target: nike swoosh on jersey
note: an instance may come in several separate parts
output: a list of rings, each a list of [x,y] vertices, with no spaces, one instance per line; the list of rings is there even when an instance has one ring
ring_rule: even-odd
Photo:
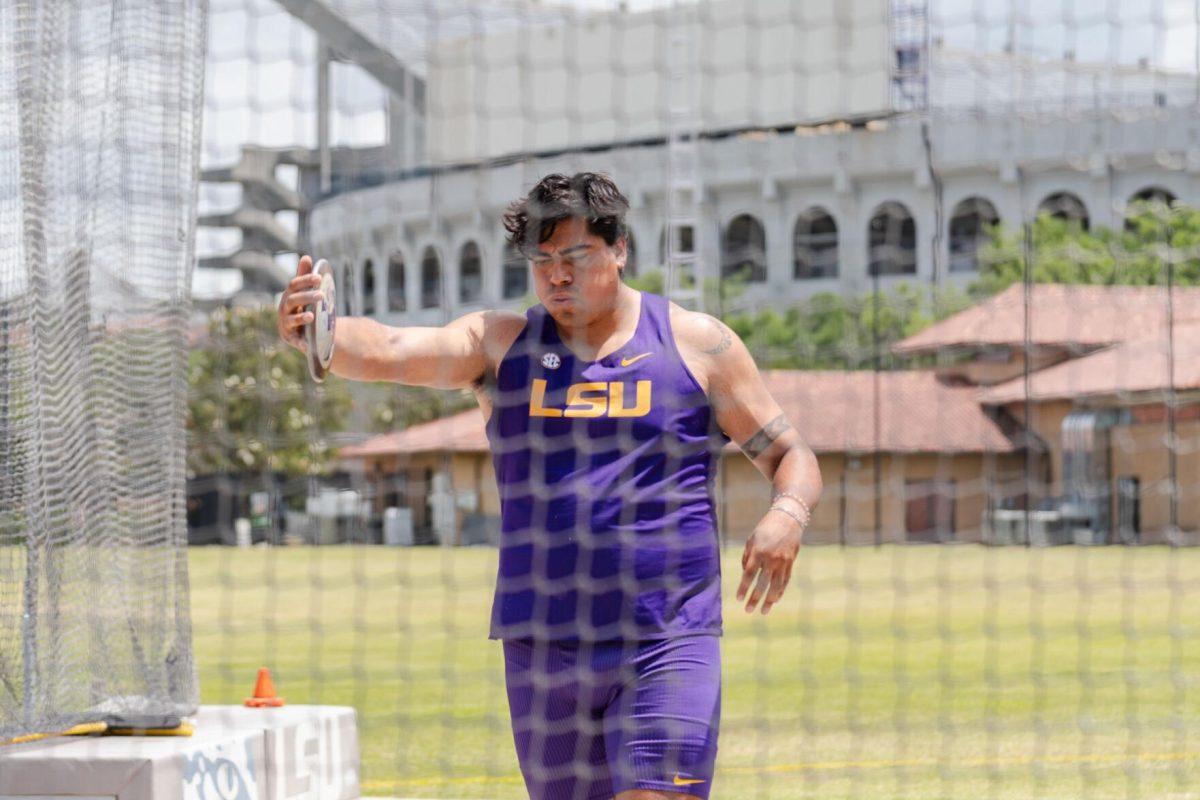
[[[646,352],[632,357],[623,357],[619,363],[623,367],[629,366],[639,360],[654,354],[650,352]]]
[[[692,779],[682,778],[679,774],[675,774],[673,781],[674,785],[679,786],[699,784],[704,782],[702,779]]]

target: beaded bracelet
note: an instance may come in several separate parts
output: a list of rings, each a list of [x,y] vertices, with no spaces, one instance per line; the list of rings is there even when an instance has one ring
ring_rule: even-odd
[[[782,491],[775,494],[772,498],[772,505],[781,498],[789,498],[797,502],[801,507],[807,518],[811,519],[812,514],[809,506],[804,500],[796,495],[786,491]]]
[[[802,529],[808,525],[807,521],[791,511],[781,506],[775,505],[771,505],[768,510],[775,510],[785,514],[793,519],[800,525]]]

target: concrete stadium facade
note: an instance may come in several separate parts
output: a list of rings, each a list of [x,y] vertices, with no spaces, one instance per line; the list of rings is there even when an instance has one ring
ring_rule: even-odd
[[[1035,117],[934,113],[794,130],[743,133],[700,141],[700,172],[702,178],[695,246],[703,275],[715,278],[734,261],[753,260],[757,275],[737,302],[748,307],[787,307],[820,292],[855,294],[904,282],[965,285],[976,275],[978,228],[968,217],[1016,226],[1044,211],[1083,216],[1091,227],[1119,227],[1131,199],[1152,196],[1193,204],[1200,200],[1200,117],[1194,108],[1152,108],[1124,114],[1113,111]],[[478,308],[521,307],[527,296],[515,274],[527,266],[506,252],[501,216],[506,205],[545,173],[594,169],[611,173],[631,201],[630,225],[639,273],[661,265],[662,236],[666,226],[667,144],[655,144],[525,158],[514,163],[449,170],[338,194],[313,206],[310,231],[313,253],[330,260],[342,272],[348,311],[367,313],[389,323],[435,324]]]

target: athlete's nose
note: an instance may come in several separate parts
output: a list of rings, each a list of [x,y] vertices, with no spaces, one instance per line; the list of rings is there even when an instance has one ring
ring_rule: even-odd
[[[567,270],[561,261],[557,261],[552,264],[549,278],[553,286],[569,285],[573,280],[569,270]]]

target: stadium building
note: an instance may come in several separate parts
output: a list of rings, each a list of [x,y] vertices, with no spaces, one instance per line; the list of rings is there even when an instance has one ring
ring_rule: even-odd
[[[979,274],[979,251],[990,225],[1020,226],[1044,212],[1094,227],[1120,228],[1132,200],[1200,201],[1200,133],[1195,112],[1200,75],[1142,59],[1089,61],[1084,53],[1039,51],[1021,25],[969,27],[899,0],[708,2],[670,16],[656,10],[591,12],[538,3],[452,3],[383,18],[368,3],[282,3],[320,36],[318,148],[311,151],[247,150],[239,166],[208,177],[240,181],[268,208],[293,208],[299,216],[298,246],[336,265],[343,313],[370,315],[391,324],[438,324],[472,310],[529,303],[528,264],[505,243],[501,217],[506,205],[547,172],[595,170],[611,173],[630,199],[632,274],[673,266],[708,281],[743,275],[746,289],[721,309],[790,307],[822,291],[849,297],[904,284],[964,287]],[[1090,353],[1137,346],[1113,332],[1081,342],[1061,330],[1039,342],[1038,381],[1060,382],[1034,403],[1013,387],[1024,367],[1018,338],[985,345],[965,335],[901,343],[897,355],[969,349],[967,368],[878,374],[774,373],[770,382],[784,407],[841,402],[845,425],[805,432],[829,454],[821,459],[829,494],[814,524],[822,540],[873,540],[892,530],[911,540],[1068,541],[1173,541],[1194,538],[1200,519],[1194,492],[1167,509],[1162,486],[1196,474],[1191,462],[1149,466],[1115,464],[1111,445],[1121,428],[1151,439],[1166,422],[1188,424],[1188,413],[1167,414],[1162,397],[1187,385],[1153,378],[1102,393],[1105,367]],[[344,452],[377,497],[414,506],[416,521],[444,540],[463,541],[464,514],[489,515],[482,436],[469,412]],[[387,89],[386,145],[338,149],[329,144],[330,63],[352,60]],[[267,230],[269,219],[244,214],[243,250],[224,262],[245,272],[248,287],[276,291],[287,277],[270,259],[285,243]],[[726,531],[744,535],[767,490],[749,464],[736,459],[726,474]],[[922,407],[932,414],[908,433],[857,430],[877,409]],[[1111,293],[1071,303],[1045,294],[1048,314],[1095,313],[1119,325],[1122,297]],[[298,190],[289,195],[273,177],[280,162],[298,167]],[[855,510],[855,493],[894,500],[888,508]],[[1004,513],[1028,506],[1050,516],[1014,519]],[[937,430],[951,407],[962,425],[952,432]],[[1008,485],[1031,474],[1038,487]]]
[[[824,290],[849,295],[902,282],[966,285],[978,267],[977,251],[987,224],[1018,225],[1044,211],[1095,226],[1120,226],[1125,209],[1135,198],[1199,199],[1200,143],[1194,122],[1198,75],[1137,64],[1089,63],[1068,52],[1052,59],[1023,51],[1018,31],[996,52],[956,46],[953,25],[931,23],[921,3],[764,0],[700,3],[684,29],[664,12],[588,12],[537,3],[452,3],[385,16],[373,3],[285,3],[320,35],[322,58],[318,68],[318,147],[315,151],[247,149],[239,166],[207,170],[205,179],[240,182],[245,188],[240,213],[208,216],[201,224],[242,227],[241,251],[205,262],[242,270],[248,289],[277,290],[286,274],[269,257],[297,246],[329,259],[341,273],[345,311],[429,325],[481,307],[521,306],[528,290],[525,262],[505,247],[500,218],[505,205],[546,172],[589,169],[610,172],[630,197],[634,271],[652,270],[667,262],[668,195],[683,195],[674,210],[681,250],[692,252],[702,275],[714,279],[742,271],[751,281],[742,305],[786,307]],[[355,61],[387,90],[387,144],[373,148],[329,147],[329,117],[338,106],[327,73],[336,57]],[[251,207],[300,214],[298,241]],[[683,87],[673,85],[672,36],[693,46],[680,57],[690,76]],[[280,163],[299,170],[299,192],[274,180]]]

